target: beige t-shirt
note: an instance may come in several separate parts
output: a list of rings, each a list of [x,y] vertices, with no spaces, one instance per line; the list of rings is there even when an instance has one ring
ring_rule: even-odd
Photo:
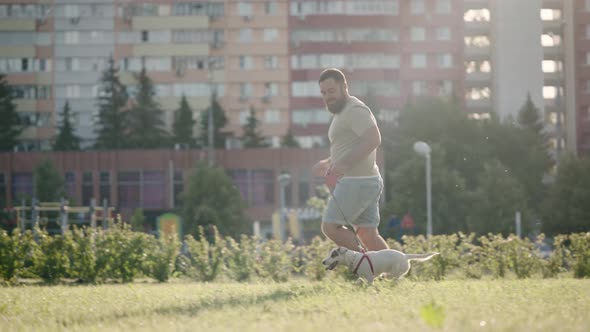
[[[330,151],[330,156],[332,160],[340,160],[359,143],[361,137],[367,129],[377,126],[376,120],[371,111],[364,103],[355,97],[351,96],[344,108],[340,113],[334,115],[329,128],[328,135],[331,144]],[[344,176],[372,176],[379,175],[379,171],[376,163],[376,150],[373,150],[367,157],[359,160],[355,163],[345,172]]]

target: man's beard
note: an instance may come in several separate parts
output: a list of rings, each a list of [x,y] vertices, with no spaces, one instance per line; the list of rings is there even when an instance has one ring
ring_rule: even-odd
[[[327,109],[333,114],[337,114],[341,112],[344,108],[347,102],[347,99],[344,95],[343,97],[337,100],[334,104],[330,106],[331,105],[326,104]]]

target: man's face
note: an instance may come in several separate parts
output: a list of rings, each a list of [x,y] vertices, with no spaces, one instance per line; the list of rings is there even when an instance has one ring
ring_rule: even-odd
[[[322,96],[327,108],[331,113],[336,114],[342,111],[346,103],[347,99],[344,83],[335,81],[332,77],[324,80],[319,84]]]

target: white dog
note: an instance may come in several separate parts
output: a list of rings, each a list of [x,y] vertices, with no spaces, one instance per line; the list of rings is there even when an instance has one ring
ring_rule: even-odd
[[[345,264],[352,272],[372,283],[374,279],[382,274],[389,278],[400,278],[406,274],[410,268],[410,261],[427,261],[439,253],[433,252],[425,254],[405,254],[399,251],[391,249],[376,251],[371,251],[364,253],[353,251],[344,247],[340,247],[331,250],[327,257],[322,262],[326,269],[331,270],[341,263]]]

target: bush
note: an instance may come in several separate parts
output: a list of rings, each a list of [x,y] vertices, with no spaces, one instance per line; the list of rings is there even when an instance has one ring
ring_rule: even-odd
[[[245,235],[241,235],[239,243],[229,236],[226,240],[227,246],[227,257],[225,262],[228,268],[228,273],[231,279],[240,282],[250,281],[255,277],[256,263],[257,265],[256,258],[257,252],[256,247],[259,239],[253,237],[249,237]]]
[[[124,282],[130,282],[134,280],[144,268],[147,256],[146,251],[149,245],[149,240],[151,236],[143,233],[139,233],[131,231],[130,226],[120,222],[114,223],[108,231],[99,233],[96,240],[96,268],[99,276],[104,279],[115,279]]]
[[[145,266],[146,267],[145,274],[160,282],[168,281],[175,268],[175,261],[180,252],[180,243],[175,235],[168,237],[160,237],[159,239],[151,238],[148,241],[147,252],[148,250]]]
[[[0,230],[0,275],[3,280],[13,283],[16,282],[17,277],[24,271],[26,265],[27,257],[34,243],[32,234],[29,230],[22,235],[17,227],[12,231],[12,235],[10,235],[4,230]]]
[[[583,278],[590,277],[590,232],[588,233],[578,233],[569,235],[571,255],[572,264],[572,268],[574,273],[574,277],[579,278]]]
[[[207,282],[215,280],[223,269],[223,259],[226,252],[226,245],[215,226],[212,227],[213,231],[213,238],[212,243],[206,238],[203,226],[198,226],[199,240],[195,240],[192,235],[187,235],[185,241],[188,253],[188,260],[189,266],[187,271],[191,277],[199,281],[203,281]]]
[[[50,284],[58,282],[62,278],[66,277],[69,270],[70,262],[68,254],[73,251],[73,242],[71,234],[67,233],[63,235],[50,236],[45,230],[36,229],[36,235],[38,239],[38,243],[33,246],[33,272],[45,282]]]

